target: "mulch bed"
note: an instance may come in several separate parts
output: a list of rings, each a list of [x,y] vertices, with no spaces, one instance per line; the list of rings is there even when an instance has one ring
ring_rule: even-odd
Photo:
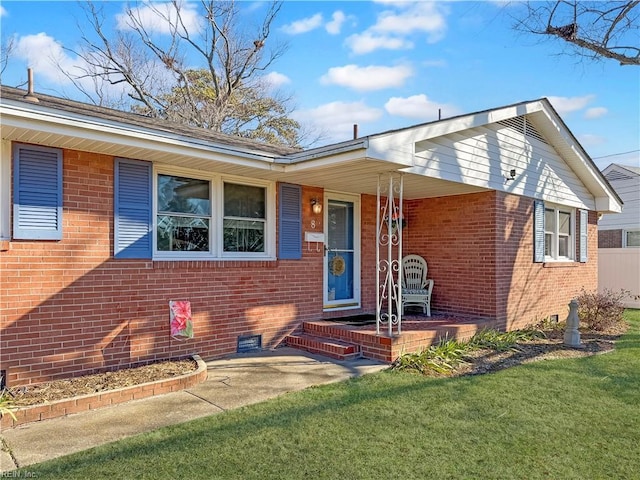
[[[494,350],[479,350],[470,352],[468,362],[460,365],[452,372],[445,376],[455,376],[484,374],[521,364],[544,360],[585,357],[610,352],[615,348],[615,341],[625,333],[629,327],[628,323],[622,322],[617,325],[613,326],[602,332],[590,331],[581,331],[581,343],[583,348],[574,348],[564,345],[564,332],[560,330],[545,330],[545,337],[519,343],[511,350],[499,352]]]
[[[174,377],[194,372],[198,367],[197,362],[192,359],[170,361],[163,361],[141,366],[94,374],[47,382],[39,384],[15,387],[8,389],[13,405],[19,407],[41,404],[82,395],[97,393],[159,380],[165,380]]]

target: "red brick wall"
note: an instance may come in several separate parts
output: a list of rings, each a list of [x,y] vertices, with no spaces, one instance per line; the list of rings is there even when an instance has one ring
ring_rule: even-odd
[[[577,262],[559,263],[533,263],[533,199],[495,192],[407,201],[408,225],[405,231],[405,253],[416,253],[426,257],[429,267],[429,277],[435,279],[431,309],[451,313],[464,313],[494,318],[502,322],[505,328],[518,328],[541,320],[555,314],[562,320],[566,318],[569,301],[580,293],[581,287],[591,291],[597,289],[597,219],[595,211],[589,213],[588,242],[588,262],[583,264]]]
[[[597,290],[597,234],[597,212],[589,212],[588,225],[588,259],[587,263],[567,262],[533,263],[533,220],[533,200],[525,197],[518,197],[496,192],[496,198],[506,215],[498,220],[498,231],[506,231],[503,241],[499,239],[498,258],[502,260],[498,277],[499,308],[497,318],[505,321],[507,328],[516,328],[535,323],[552,315],[558,315],[560,320],[566,320],[569,302],[580,294],[581,290],[593,291]],[[575,252],[579,251],[578,235],[576,235]],[[576,215],[576,231],[579,231],[579,215]],[[516,252],[515,256],[509,254]]]
[[[262,333],[264,347],[276,346],[305,320],[375,311],[375,196],[361,196],[362,309],[323,313],[322,298],[323,252],[304,243],[302,260],[264,261],[154,261],[113,259],[113,157],[65,150],[63,156],[64,194],[63,241],[12,241],[0,251],[0,368],[7,371],[9,385],[31,383],[157,360],[198,354],[207,359],[235,353],[238,335]],[[597,287],[597,224],[594,212],[590,214],[588,264],[533,264],[531,199],[492,192],[405,202],[404,254],[417,253],[428,259],[430,277],[435,280],[432,310],[498,318],[508,327],[520,326],[556,313],[565,318],[569,300],[584,286],[589,290]],[[195,339],[179,341],[169,338],[169,300],[191,300]],[[311,198],[322,197],[322,189],[305,187],[303,191],[303,231],[322,231],[321,226],[312,227]]]
[[[419,254],[428,261],[428,277],[434,279],[434,289],[432,293],[432,309],[445,312],[454,312],[493,317],[496,311],[496,273],[495,256],[496,240],[495,212],[496,206],[493,194],[462,195],[410,201],[406,201],[407,225],[404,231],[404,254]]]
[[[362,312],[375,313],[376,308],[376,215],[377,197],[364,194],[361,198],[361,243],[362,283],[361,287],[362,295]]]
[[[303,245],[303,259],[276,261],[179,261],[113,260],[113,157],[65,150],[63,154],[63,241],[12,241],[8,251],[0,252],[0,328],[1,369],[7,370],[7,384],[34,383],[96,370],[196,354],[206,359],[236,352],[238,335],[262,333],[265,348],[276,345],[303,320],[318,319],[322,311],[322,253]],[[169,300],[191,300],[195,339],[180,341],[169,338]],[[306,188],[303,192],[304,230],[310,230],[310,197],[321,196],[321,191]]]

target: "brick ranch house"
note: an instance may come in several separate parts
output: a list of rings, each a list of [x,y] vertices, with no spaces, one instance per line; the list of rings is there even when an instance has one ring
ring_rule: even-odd
[[[236,353],[242,339],[260,339],[260,348],[276,348],[305,323],[376,311],[378,187],[382,178],[402,173],[403,252],[424,256],[435,284],[431,303],[433,315],[464,315],[487,319],[504,329],[512,329],[553,316],[566,317],[568,302],[584,288],[597,289],[597,215],[621,211],[621,201],[546,98],[431,122],[306,150],[282,148],[35,93],[36,102],[22,90],[1,87],[0,224],[0,364],[9,387],[194,354],[209,359]],[[172,338],[169,329],[169,301],[190,301],[194,338]],[[328,267],[338,251],[345,261],[340,272]],[[372,349],[362,355],[392,360]]]

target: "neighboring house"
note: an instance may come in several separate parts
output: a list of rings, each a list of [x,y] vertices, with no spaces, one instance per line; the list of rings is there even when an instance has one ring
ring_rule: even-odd
[[[402,173],[403,252],[422,255],[429,263],[429,277],[435,280],[431,311],[488,318],[507,330],[555,316],[564,319],[569,301],[583,289],[597,289],[597,215],[621,211],[621,201],[547,100],[539,99],[372,135],[318,148],[295,151],[39,94],[35,103],[20,89],[1,87],[0,242],[0,361],[10,385],[40,382],[59,377],[198,353],[205,359],[230,355],[249,339],[259,338],[261,348],[277,347],[305,321],[376,312],[378,187],[391,172]],[[172,337],[169,328],[169,301],[190,301],[194,338]],[[343,261],[334,262],[338,251]]]
[[[616,164],[612,164],[603,170],[603,174],[625,204],[622,213],[614,215],[603,215],[598,224],[599,270],[599,291],[609,290],[615,293],[621,290],[629,291],[633,295],[640,295],[640,168]],[[626,307],[640,308],[640,300],[629,297],[624,300]]]

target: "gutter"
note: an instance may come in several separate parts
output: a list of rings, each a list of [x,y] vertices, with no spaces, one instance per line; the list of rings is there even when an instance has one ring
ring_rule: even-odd
[[[357,151],[369,148],[369,137],[363,137],[363,138],[317,148],[301,152],[297,152],[289,155],[277,158],[275,163],[289,165],[320,159],[329,156]]]
[[[170,145],[179,149],[186,148],[194,149],[201,152],[200,157],[205,158],[213,154],[218,154],[246,160],[236,163],[263,169],[269,165],[274,166],[279,155],[248,150],[238,146],[226,145],[204,140],[196,140],[191,137],[173,134],[169,132],[106,120],[99,121],[95,118],[82,115],[62,115],[56,110],[47,109],[37,105],[28,105],[32,108],[25,108],[23,103],[3,99],[0,103],[0,115],[2,119],[2,126],[33,129],[31,122],[39,122],[50,127],[47,131],[64,135],[74,134],[77,138],[101,141],[109,143],[149,149],[154,151],[152,147],[140,145],[140,142],[150,142],[158,147]],[[114,136],[125,140],[115,142]],[[86,135],[89,131],[94,135]]]

